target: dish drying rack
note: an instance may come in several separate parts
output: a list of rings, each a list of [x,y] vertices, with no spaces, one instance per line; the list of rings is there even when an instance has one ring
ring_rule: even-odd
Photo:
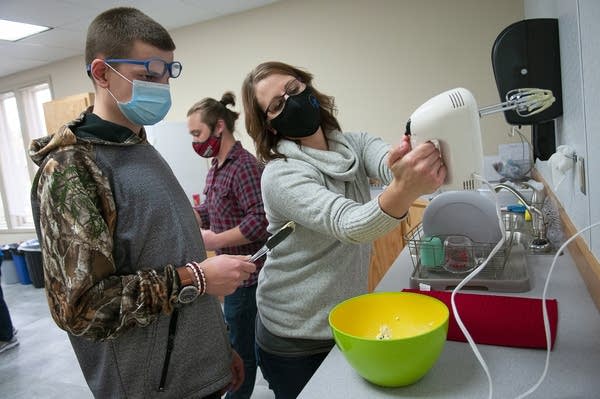
[[[526,251],[523,246],[513,241],[513,235],[508,233],[504,244],[488,262],[484,269],[479,272],[463,289],[482,290],[500,292],[525,292],[531,289],[526,260]],[[445,256],[439,256],[439,252],[432,251],[432,237],[425,237],[420,223],[408,232],[405,238],[407,242],[413,265],[413,272],[410,278],[410,288],[421,288],[420,284],[425,284],[436,290],[449,290],[455,288],[471,271],[459,273],[449,271],[444,268]],[[472,242],[471,246],[476,268],[485,261],[497,243],[486,243]],[[428,257],[429,261],[427,266],[422,265],[422,250],[429,251]],[[446,237],[438,236],[442,244]]]

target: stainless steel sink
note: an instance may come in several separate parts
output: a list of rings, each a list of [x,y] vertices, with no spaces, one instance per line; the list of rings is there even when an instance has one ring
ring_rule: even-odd
[[[527,254],[546,255],[552,254],[554,249],[550,243],[546,240],[537,244],[535,236],[532,230],[531,223],[526,223],[524,220],[522,215],[511,213],[504,213],[503,216],[505,226],[507,243],[509,242],[512,235],[513,243],[523,245],[526,249]]]
[[[519,245],[525,247],[523,248],[527,248],[531,240],[531,236],[527,233],[520,231],[507,231],[506,234],[506,242],[510,244],[512,240],[512,246],[517,246]]]
[[[532,239],[529,244],[529,249],[535,253],[548,253],[551,249],[551,244],[547,237],[547,228],[548,222],[540,207],[543,203],[543,193],[535,190],[531,203],[526,200],[519,191],[504,183],[500,183],[493,189],[497,192],[503,189],[508,191],[515,195],[524,206],[530,213],[532,217],[531,229],[532,235]],[[505,224],[512,222],[512,218],[517,215],[509,213],[503,216]],[[507,230],[512,230],[517,228],[507,228]],[[526,184],[527,186],[531,187],[530,185]],[[535,202],[541,202],[542,202],[538,204]]]

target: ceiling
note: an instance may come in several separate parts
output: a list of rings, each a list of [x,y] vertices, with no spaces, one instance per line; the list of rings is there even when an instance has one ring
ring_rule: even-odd
[[[53,29],[13,42],[0,40],[0,52],[2,60],[0,64],[0,77],[23,71],[84,53],[87,28],[95,16],[107,9],[119,6],[131,6],[139,9],[160,23],[169,30],[266,5],[278,0],[102,0],[0,0],[0,19],[48,26]]]

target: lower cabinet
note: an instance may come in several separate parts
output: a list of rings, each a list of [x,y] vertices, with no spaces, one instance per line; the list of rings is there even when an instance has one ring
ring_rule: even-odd
[[[373,242],[370,265],[369,267],[368,290],[373,291],[400,253],[406,244],[405,237],[409,231],[421,222],[423,213],[427,205],[428,201],[419,199],[415,201],[409,210],[408,216],[402,221],[398,227]],[[407,267],[412,267],[412,265],[407,265]],[[399,289],[400,287],[401,282],[399,282]]]

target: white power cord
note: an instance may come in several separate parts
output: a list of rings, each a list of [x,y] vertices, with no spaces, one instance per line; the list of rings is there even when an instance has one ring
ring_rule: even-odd
[[[546,357],[544,369],[538,381],[528,390],[515,398],[518,399],[522,399],[534,392],[542,383],[547,373],[549,365],[551,344],[551,334],[548,315],[546,300],[547,291],[552,273],[559,255],[563,252],[566,247],[570,243],[581,234],[595,227],[600,225],[600,222],[596,222],[580,230],[563,243],[557,251],[553,259],[553,261],[547,275],[542,296],[542,303],[543,317],[546,340]]]
[[[506,233],[505,227],[502,218],[499,203],[494,189],[491,184],[482,177],[475,174],[472,176],[489,187],[495,201],[496,210],[502,235],[501,239],[492,250],[487,258],[475,269],[462,280],[459,283],[452,292],[451,297],[451,306],[457,323],[460,329],[467,340],[477,359],[481,365],[487,377],[488,383],[488,399],[493,399],[493,385],[492,378],[486,363],[459,315],[455,300],[455,296],[458,291],[484,269],[488,262],[498,251],[504,245]],[[546,357],[544,369],[541,376],[535,384],[525,392],[516,397],[515,399],[522,399],[534,392],[541,384],[545,378],[549,365],[551,346],[551,334],[548,314],[546,300],[547,291],[551,275],[559,255],[563,252],[566,247],[570,243],[581,234],[595,227],[600,225],[599,221],[580,230],[563,243],[556,253],[545,281],[544,289],[542,295],[542,304],[543,318],[546,341]]]
[[[489,187],[495,201],[497,215],[501,231],[502,232],[500,241],[496,245],[485,260],[475,269],[462,280],[459,283],[453,290],[451,296],[451,306],[457,323],[463,334],[466,338],[477,359],[481,365],[487,377],[489,386],[488,395],[489,399],[493,399],[493,387],[492,378],[486,363],[479,351],[475,343],[461,319],[458,312],[455,302],[455,296],[458,291],[484,269],[487,265],[489,261],[500,249],[504,245],[506,233],[504,224],[502,220],[501,212],[494,188],[482,177],[478,175],[473,175],[473,177],[482,182]]]

